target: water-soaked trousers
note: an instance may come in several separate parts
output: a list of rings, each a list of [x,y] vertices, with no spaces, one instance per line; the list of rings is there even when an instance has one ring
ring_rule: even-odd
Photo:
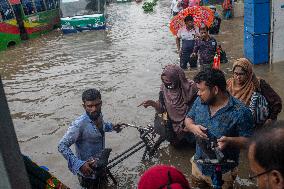
[[[182,45],[180,59],[180,67],[183,69],[187,69],[187,66],[188,62],[191,68],[196,68],[197,66],[197,59],[195,58],[190,58],[190,56],[193,52],[195,40],[182,40]]]

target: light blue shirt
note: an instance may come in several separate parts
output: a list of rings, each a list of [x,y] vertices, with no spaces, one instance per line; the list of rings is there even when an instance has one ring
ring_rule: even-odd
[[[64,157],[68,162],[68,167],[73,174],[81,174],[79,170],[82,165],[91,157],[99,157],[101,152],[105,147],[105,138],[97,128],[94,122],[90,119],[86,113],[85,113],[79,117],[73,122],[72,122],[67,131],[63,137],[60,141],[58,146],[58,150]],[[112,131],[112,124],[103,122],[103,128],[104,132],[108,132]],[[69,147],[75,143],[76,156]]]

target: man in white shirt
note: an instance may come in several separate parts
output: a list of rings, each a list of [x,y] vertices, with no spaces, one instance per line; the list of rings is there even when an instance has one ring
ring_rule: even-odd
[[[197,66],[197,61],[195,57],[195,59],[191,58],[190,57],[193,51],[195,40],[195,39],[199,34],[199,29],[194,26],[194,22],[193,17],[189,15],[190,16],[185,17],[184,20],[185,26],[179,29],[177,35],[176,42],[177,48],[180,58],[180,67],[183,69],[187,69],[187,63],[191,64],[190,65],[190,68],[196,68]]]

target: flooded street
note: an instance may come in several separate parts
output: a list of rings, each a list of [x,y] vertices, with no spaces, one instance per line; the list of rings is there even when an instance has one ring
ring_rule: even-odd
[[[74,119],[83,113],[83,109],[81,101],[81,93],[88,88],[98,88],[102,93],[104,118],[106,121],[131,123],[143,126],[153,122],[154,109],[146,109],[136,106],[142,101],[148,99],[157,99],[159,90],[161,69],[168,63],[178,63],[176,51],[175,39],[170,32],[168,26],[170,15],[170,0],[160,0],[152,14],[144,14],[142,5],[134,2],[122,4],[112,4],[108,7],[109,21],[109,26],[107,31],[86,32],[73,35],[63,36],[58,30],[36,39],[30,40],[12,49],[0,53],[0,73],[3,81],[19,143],[23,153],[29,156],[40,165],[46,165],[54,175],[71,188],[80,188],[77,179],[68,169],[66,161],[57,150],[58,142]],[[152,161],[142,162],[143,150],[136,154],[111,170],[119,182],[119,188],[135,188],[137,182],[141,173],[150,166],[159,163],[170,164],[179,167],[188,177],[191,169],[190,159],[195,151],[190,149],[177,150],[164,143],[156,157]],[[243,40],[243,18],[222,22],[222,29],[221,34],[215,38],[221,42],[222,46],[231,62],[242,56]],[[120,133],[107,133],[106,146],[113,148],[111,157],[123,151],[139,140],[139,132],[133,128],[126,128]],[[284,62],[270,66],[255,66],[256,73],[268,81],[284,100],[283,82]],[[248,175],[248,166],[244,154],[241,160],[239,182],[243,188],[254,188],[243,186],[249,183],[245,179]],[[229,68],[233,65],[230,63],[223,66],[225,72],[229,74]],[[196,72],[187,72],[188,76],[192,77]],[[284,114],[282,110],[279,119],[284,119]]]

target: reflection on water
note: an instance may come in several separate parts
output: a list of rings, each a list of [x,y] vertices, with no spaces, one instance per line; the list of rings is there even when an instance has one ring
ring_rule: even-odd
[[[170,33],[168,27],[170,1],[161,0],[156,7],[156,12],[149,14],[144,14],[140,4],[132,3],[110,5],[108,9],[109,17],[109,30],[103,31],[80,33],[75,35],[63,36],[57,31],[44,36],[38,39],[29,40],[13,49],[0,53],[0,72],[2,77],[22,152],[30,156],[39,164],[48,166],[52,172],[72,188],[78,188],[77,178],[68,171],[66,162],[57,151],[57,143],[66,130],[69,123],[82,113],[81,100],[81,92],[87,88],[94,87],[102,90],[104,118],[116,122],[121,121],[131,123],[135,123],[142,126],[153,122],[154,109],[137,108],[138,103],[145,99],[157,99],[159,89],[161,68],[168,63],[177,63],[175,40]],[[180,168],[188,177],[190,172],[190,159],[195,151],[188,149],[176,150],[164,143],[158,155],[152,160],[148,162],[141,162],[142,151],[133,156],[117,166],[112,171],[121,184],[121,188],[133,188],[142,172],[149,166],[158,163],[171,164]],[[236,19],[232,21],[224,21],[220,36],[215,37],[222,42],[223,48],[227,51],[228,57],[232,60],[242,56],[242,19]],[[119,134],[113,133],[107,134],[107,145],[113,149],[112,156],[124,150],[139,140],[139,133],[134,128],[127,128]],[[256,72],[270,83],[283,98],[284,96],[283,85],[284,80],[281,76],[284,70],[284,64],[276,64],[272,66],[255,66]],[[244,153],[241,160],[239,183],[249,183],[245,180],[248,168]],[[231,64],[223,65],[227,74]],[[196,72],[188,72],[188,76],[192,77]],[[284,118],[282,110],[281,117]]]

